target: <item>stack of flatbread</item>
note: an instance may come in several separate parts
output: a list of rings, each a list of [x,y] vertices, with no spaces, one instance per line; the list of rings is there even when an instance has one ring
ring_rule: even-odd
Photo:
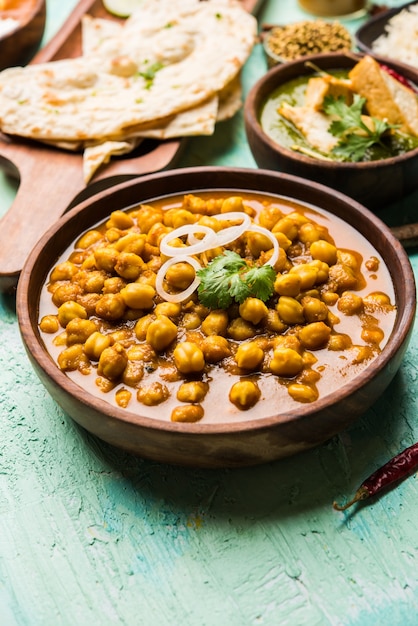
[[[213,134],[216,122],[231,117],[241,106],[240,71],[256,42],[257,21],[234,0],[147,0],[124,23],[84,16],[82,23],[82,57],[7,69],[0,73],[0,130],[4,133],[35,139],[66,149],[83,151],[84,178],[87,184],[101,164],[107,163],[112,155],[129,153],[145,138],[165,139],[193,135],[208,135]]]

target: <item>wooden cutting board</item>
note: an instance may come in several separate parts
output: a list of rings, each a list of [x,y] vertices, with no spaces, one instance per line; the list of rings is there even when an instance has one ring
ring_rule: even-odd
[[[112,159],[110,163],[99,170],[88,185],[84,184],[82,168],[82,155],[61,150],[22,138],[6,136],[0,133],[0,167],[13,177],[18,179],[20,184],[14,202],[0,222],[0,292],[10,291],[16,287],[19,275],[29,252],[37,241],[46,231],[69,207],[114,184],[148,173],[165,169],[174,165],[186,140],[180,139],[157,141],[146,140],[129,156]],[[86,12],[92,16],[120,21],[105,10],[101,0],[81,0],[77,5],[61,29],[49,43],[35,55],[31,63],[39,63],[81,56],[81,18]],[[243,0],[242,4],[247,11],[256,13],[263,0]]]

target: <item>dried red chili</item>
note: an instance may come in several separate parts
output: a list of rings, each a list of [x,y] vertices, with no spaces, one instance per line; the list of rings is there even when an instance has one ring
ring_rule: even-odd
[[[418,94],[418,90],[416,86],[410,81],[406,78],[391,68],[384,64],[380,64],[380,66],[384,71],[395,79],[416,94]]]
[[[418,443],[407,448],[369,476],[358,489],[353,498],[344,505],[340,505],[335,502],[333,504],[334,509],[342,511],[346,509],[356,502],[362,500],[366,499],[376,494],[389,485],[404,478],[410,474],[418,467]]]

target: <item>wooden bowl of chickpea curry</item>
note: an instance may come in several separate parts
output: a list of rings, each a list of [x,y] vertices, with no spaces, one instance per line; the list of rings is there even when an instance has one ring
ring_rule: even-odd
[[[333,52],[304,57],[272,68],[252,87],[245,102],[244,113],[247,138],[254,157],[259,167],[296,175],[324,184],[348,195],[375,212],[393,202],[398,201],[418,188],[418,70],[394,61],[383,65],[368,55]]]
[[[30,254],[17,286],[17,311],[22,338],[35,371],[58,404],[81,426],[105,441],[143,457],[176,464],[207,467],[236,467],[274,460],[316,446],[346,428],[372,404],[392,380],[401,363],[412,329],[416,299],[413,273],[406,253],[381,220],[351,199],[316,183],[270,171],[207,167],[185,169],[151,175],[107,189],[74,208],[46,233]]]

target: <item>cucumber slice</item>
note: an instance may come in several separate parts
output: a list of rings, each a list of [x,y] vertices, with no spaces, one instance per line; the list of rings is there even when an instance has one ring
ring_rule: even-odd
[[[103,0],[103,4],[106,10],[113,15],[120,17],[129,17],[136,8],[142,4],[143,0]]]

